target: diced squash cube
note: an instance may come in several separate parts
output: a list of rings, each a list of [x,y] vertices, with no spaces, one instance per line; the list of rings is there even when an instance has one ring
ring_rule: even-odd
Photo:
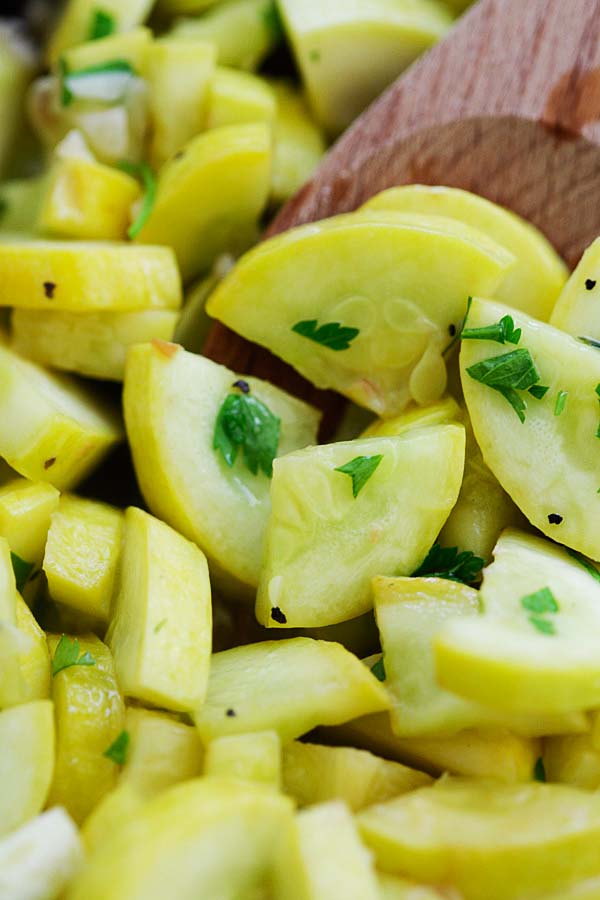
[[[131,506],[126,512],[121,562],[107,641],[114,655],[117,677],[125,695],[150,704],[176,711],[193,711],[201,705],[207,688],[212,636],[211,591],[206,560],[202,551],[167,525],[140,509]]]
[[[58,509],[53,513],[44,556],[43,568],[47,578],[50,595],[54,601],[70,610],[83,615],[85,619],[97,622],[102,627],[108,623],[115,576],[121,549],[122,511],[106,504],[69,495],[63,495],[60,499]]]
[[[313,806],[297,814],[290,846],[277,874],[277,896],[285,900],[330,900],[335,897],[351,900],[379,900],[379,891],[371,855],[362,843],[352,816],[347,806],[341,802],[334,801]]]
[[[166,713],[129,706],[126,713],[126,729],[130,739],[126,760],[121,772],[120,785],[127,782],[145,796],[159,792],[181,781],[186,781],[200,774],[202,766],[202,748],[197,731],[193,726],[180,721],[175,717]]]
[[[5,835],[16,829],[41,812],[47,800],[55,761],[55,733],[52,701],[48,700],[39,700],[0,711],[0,776],[2,787],[0,794],[0,834]]]
[[[204,775],[230,777],[253,781],[279,789],[281,780],[281,742],[276,731],[263,731],[248,734],[226,735],[210,741],[206,748],[204,767]]]
[[[117,765],[104,755],[124,728],[124,704],[116,678],[111,652],[96,636],[78,637],[81,656],[89,652],[94,664],[74,664],[53,675],[52,691],[56,717],[57,739],[56,763],[48,803],[64,806],[79,826],[101,799],[114,785],[117,775]],[[59,637],[50,635],[48,639],[51,656],[55,655]]]
[[[53,900],[61,895],[70,882],[83,866],[84,858],[82,843],[75,824],[63,809],[57,807],[43,813],[0,840],[0,896],[14,900]]]
[[[207,42],[178,38],[163,38],[152,43],[145,54],[144,75],[150,86],[150,112],[152,125],[151,158],[153,164],[157,169],[201,131],[205,122],[210,80],[213,74],[216,54],[214,46]]]
[[[40,565],[42,560],[52,513],[56,510],[59,500],[59,491],[48,482],[32,482],[25,478],[17,478],[9,481],[0,487],[0,533],[8,542],[12,550],[26,563]]]
[[[66,49],[86,41],[89,37],[95,13],[98,8],[97,0],[67,0],[59,22],[51,37],[48,49],[48,56],[51,62],[55,62]],[[125,32],[142,23],[150,11],[154,0],[102,0],[102,11],[111,16],[115,23],[117,32]]]
[[[0,437],[0,454],[17,472],[34,481],[46,481],[60,489],[72,487],[89,473],[121,438],[122,434],[118,420],[102,401],[85,388],[66,377],[48,372],[36,364],[26,360],[0,342],[0,417],[5,424]]]
[[[552,325],[576,337],[586,337],[600,340],[600,319],[597,300],[599,289],[598,284],[600,273],[600,239],[597,238],[586,250],[577,266],[566,283],[556,303],[550,321]]]
[[[353,747],[334,747],[305,742],[295,741],[283,747],[282,768],[284,792],[294,797],[301,807],[333,800],[343,800],[351,810],[355,811],[429,784],[432,779],[424,773]]]
[[[247,782],[205,777],[174,786],[150,801],[130,819],[124,816],[111,837],[100,845],[67,893],[66,900],[158,900],[170,895],[181,900],[191,900],[203,896],[207,898],[237,898],[248,897],[269,882],[280,834],[290,824],[292,802],[277,793]]]
[[[324,138],[319,128],[311,118],[302,94],[289,83],[282,80],[276,80],[269,83],[276,96],[277,108],[273,131],[274,140],[271,191],[271,199],[276,204],[280,204],[291,198],[311,176],[325,152],[326,146]]]
[[[140,195],[139,183],[128,174],[100,163],[71,157],[56,160],[51,169],[49,179],[38,214],[36,230],[53,236],[86,240],[124,240],[130,223],[130,208]]]
[[[272,123],[276,113],[276,102],[274,93],[265,80],[250,73],[218,66],[211,80],[208,95],[206,122],[206,129],[257,122]]]
[[[46,636],[27,605],[21,597],[17,595],[16,616],[16,623],[18,630],[25,636],[26,641],[20,650],[18,657],[20,670],[23,681],[23,702],[30,702],[35,700],[48,699],[51,695],[51,666]]]

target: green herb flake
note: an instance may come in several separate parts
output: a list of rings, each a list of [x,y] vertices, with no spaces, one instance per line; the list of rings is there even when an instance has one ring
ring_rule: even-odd
[[[92,18],[87,40],[94,41],[112,35],[116,30],[116,20],[112,14],[101,9],[96,9],[92,14]]]
[[[386,675],[383,656],[371,667],[371,671],[380,682],[384,682],[386,678]]]
[[[11,551],[10,555],[16,582],[16,587],[18,592],[21,593],[31,574],[34,568],[34,563],[27,562],[25,561],[15,553]]]
[[[154,634],[158,634],[165,626],[167,624],[168,620],[167,618],[163,618],[155,625],[153,630]]]
[[[336,467],[335,471],[345,474],[351,477],[352,481],[352,489],[353,497],[356,498],[362,489],[378,467],[384,455],[379,454],[371,456],[358,456],[340,467]]]
[[[568,392],[566,390],[562,390],[557,393],[554,410],[554,416],[560,416],[563,412],[565,408],[568,396]]]
[[[284,36],[284,29],[282,20],[279,11],[276,0],[266,3],[261,12],[261,18],[263,23],[270,34],[274,43],[280,43]]]
[[[112,74],[125,74],[134,76],[136,73],[130,62],[123,59],[116,59],[93,65],[73,71],[69,69],[65,60],[61,58],[59,61],[59,75],[61,95],[61,105],[66,106],[71,104],[75,98],[75,94],[73,82],[82,79],[92,76]]]
[[[541,633],[547,635],[554,635],[556,631],[554,624],[551,620],[544,619],[540,616],[532,616],[534,615],[528,617],[529,622]]]
[[[546,394],[549,390],[549,386],[535,385],[528,389],[528,391],[534,398],[539,400],[543,399]]]
[[[412,577],[432,577],[441,578],[467,584],[471,584],[477,580],[484,565],[484,560],[470,551],[459,552],[458,547],[444,548],[436,542],[430,550],[422,564],[412,573]]]
[[[447,346],[443,349],[443,355],[445,355],[456,345],[465,329],[466,324],[471,307],[473,298],[470,295],[467,300],[466,311],[460,326],[453,335],[451,340]]]
[[[156,180],[153,171],[147,163],[133,163],[126,161],[121,161],[118,168],[141,181],[144,189],[144,195],[139,210],[135,219],[128,229],[127,234],[130,239],[135,239],[147,221],[153,209],[155,203],[157,187]]]
[[[130,733],[123,729],[107,749],[101,754],[106,758],[121,766],[126,765],[127,757],[130,741]]]
[[[600,582],[600,572],[593,563],[580,553],[570,548],[564,547],[569,556],[577,562],[596,580]],[[600,488],[597,492],[600,493]]]
[[[213,440],[213,449],[220,451],[228,467],[234,465],[240,446],[243,450],[245,465],[255,476],[261,469],[267,477],[272,477],[272,466],[279,444],[281,420],[272,413],[265,404],[253,396],[237,393],[228,395],[222,405],[217,416]]]
[[[534,780],[540,782],[546,782],[546,775],[544,763],[542,757],[539,757],[535,763],[534,772]]]
[[[292,327],[292,331],[306,338],[322,345],[334,351],[341,351],[349,349],[351,343],[360,333],[358,328],[342,326],[339,322],[334,322],[328,323],[318,326],[317,319],[311,320],[304,320],[297,323]]]
[[[321,59],[321,54],[319,49],[315,48],[314,48],[310,50],[309,54],[309,58],[311,62],[319,62]]]
[[[4,219],[9,209],[9,203],[6,197],[0,195],[0,222]]]
[[[518,345],[522,333],[521,329],[515,329],[514,325],[514,321],[511,316],[505,315],[498,323],[478,328],[468,329],[464,327],[460,335],[462,340],[488,340],[497,342],[501,344],[508,343]]]
[[[526,611],[534,613],[555,613],[559,611],[559,606],[551,591],[547,586],[538,591],[521,598],[520,604]]]
[[[60,639],[56,647],[52,661],[52,675],[55,676],[63,670],[75,666],[92,666],[96,664],[95,660],[88,651],[87,651],[80,656],[80,647],[78,639],[71,639],[63,634]]]
[[[521,348],[513,351],[483,360],[467,368],[467,372],[471,378],[501,393],[514,409],[521,422],[525,421],[526,403],[517,393],[518,390],[528,390],[539,382],[540,376],[528,349]]]

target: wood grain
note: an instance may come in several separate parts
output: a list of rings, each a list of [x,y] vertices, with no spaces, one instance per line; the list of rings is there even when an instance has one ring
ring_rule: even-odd
[[[600,0],[481,0],[459,22],[446,39],[418,61],[381,96],[335,144],[309,183],[284,207],[266,233],[271,236],[294,226],[355,209],[380,190],[403,183],[440,184],[468,189],[517,212],[542,230],[571,267],[575,265],[587,245],[600,233]],[[320,404],[332,416],[331,397],[324,398],[290,376],[288,368],[217,324],[208,340],[206,354],[227,364],[235,358],[245,372],[258,373]]]

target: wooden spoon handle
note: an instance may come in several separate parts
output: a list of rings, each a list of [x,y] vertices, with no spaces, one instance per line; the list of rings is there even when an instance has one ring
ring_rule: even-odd
[[[335,144],[309,183],[283,208],[267,232],[268,236],[310,221],[353,210],[382,189],[402,183],[440,184],[468,189],[509,208],[541,228],[570,266],[575,264],[585,248],[600,231],[600,0],[480,0],[450,34],[390,87]],[[205,354],[232,367],[263,376],[322,406],[332,421],[335,400],[316,391],[282,363],[216,323],[208,339]]]

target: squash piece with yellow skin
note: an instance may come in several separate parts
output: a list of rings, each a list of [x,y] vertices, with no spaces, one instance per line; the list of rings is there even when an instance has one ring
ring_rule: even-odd
[[[256,604],[257,620],[266,627],[312,627],[330,625],[357,617],[372,608],[371,579],[377,574],[412,573],[424,558],[458,497],[464,462],[464,431],[461,425],[439,425],[393,437],[370,438],[306,448],[276,460],[271,491],[272,512],[266,535],[266,546]],[[358,460],[374,461],[375,466],[357,492],[355,479],[342,470]]]
[[[43,568],[47,578],[50,595],[55,602],[75,613],[80,613],[84,621],[93,621],[103,628],[108,622],[116,571],[121,549],[122,522],[123,516],[121,511],[107,504],[70,495],[61,495],[57,510],[53,513],[45,550]]]
[[[52,688],[56,719],[57,737],[56,763],[48,803],[64,806],[79,826],[106,793],[114,786],[117,775],[117,765],[104,755],[124,728],[124,704],[116,676],[112,656],[107,646],[94,636],[78,637],[80,656],[88,652],[94,661],[94,665],[73,665],[54,674]],[[48,635],[48,644],[53,659],[60,639],[55,635]]]
[[[289,82],[277,79],[268,82],[275,95],[277,107],[273,130],[274,147],[271,192],[271,201],[276,204],[281,204],[291,198],[310,178],[327,149],[323,134],[311,116],[303,95]]]
[[[203,742],[220,736],[275,729],[284,743],[309,731],[318,724],[338,724],[363,714],[384,710],[390,705],[387,693],[372,674],[366,670],[354,656],[338,644],[306,638],[293,638],[288,640],[270,641],[237,647],[212,655],[207,699],[194,718]]]
[[[424,215],[441,215],[463,222],[482,231],[513,254],[517,262],[495,295],[498,301],[525,312],[535,318],[545,321],[549,320],[558,297],[566,281],[568,270],[556,252],[541,232],[515,214],[479,196],[456,188],[407,185],[386,190],[370,199],[363,208],[373,210],[386,210]]]
[[[14,240],[0,245],[0,274],[7,303],[18,308],[53,310],[69,310],[75,312],[125,311],[149,309],[178,309],[181,304],[181,284],[173,252],[165,247],[129,245],[113,242],[55,241],[26,241]]]
[[[459,621],[449,621],[434,638],[437,679],[441,686],[462,696],[509,712],[542,715],[589,709],[600,705],[600,643],[597,635],[600,624],[600,586],[589,570],[558,545],[539,537],[508,530],[501,537],[494,551],[494,562],[485,570],[480,595],[482,612],[477,616]]]
[[[254,599],[261,568],[264,538],[270,507],[270,480],[262,470],[255,474],[247,469],[241,453],[231,467],[213,446],[217,416],[227,397],[240,389],[234,386],[241,383],[281,421],[277,454],[284,454],[315,442],[319,418],[317,410],[268,383],[252,377],[240,376],[204,357],[187,352],[177,345],[156,342],[130,348],[127,364],[124,394],[124,407],[127,430],[138,481],[150,510],[199,546],[207,554],[213,583],[221,590],[237,599]]]
[[[24,685],[23,694],[23,702],[50,698],[52,677],[49,652],[45,633],[37,622],[33,614],[23,599],[18,594],[16,610],[16,622],[18,630],[27,638],[19,653],[19,666]]]
[[[168,37],[155,40],[147,49],[144,61],[144,75],[150,89],[150,110],[152,129],[150,156],[153,167],[158,168],[201,131],[204,125],[209,93],[210,81],[213,75],[216,53],[213,45],[207,42]]]
[[[43,558],[46,541],[52,515],[59,503],[59,491],[47,482],[33,482],[25,478],[15,478],[0,486],[0,534],[6,538],[12,550],[24,561],[31,564],[40,565]]]
[[[204,774],[208,776],[221,776],[238,778],[255,782],[277,789],[281,787],[281,742],[276,731],[258,731],[253,733],[221,736],[210,741],[206,748],[204,764]]]
[[[492,296],[512,266],[514,257],[479,231],[449,219],[367,210],[297,227],[268,240],[246,253],[210,296],[207,306],[208,313],[245,337],[270,349],[319,387],[332,388],[387,419],[399,413],[413,400],[424,406],[436,402],[445,392],[447,377],[443,352],[449,342],[449,326],[459,327],[464,315],[468,296],[478,291]]]
[[[504,315],[511,315],[521,335],[518,347],[485,340],[463,340],[460,355],[461,381],[474,433],[485,462],[508,494],[530,522],[547,536],[595,559],[600,559],[600,502],[596,503],[600,468],[600,442],[597,437],[599,414],[597,387],[600,382],[600,353],[555,328],[495,302],[474,299],[466,327],[474,329],[498,323]],[[536,399],[524,391],[516,392],[526,405],[523,422],[506,398],[498,391],[475,379],[469,371],[474,366],[515,350],[529,353],[539,376],[539,385],[548,388],[542,399]],[[564,408],[556,407],[560,392],[566,393]]]
[[[264,123],[252,123],[214,129],[199,135],[180,148],[176,156],[165,164],[158,178],[156,198],[151,213],[136,237],[137,242],[143,244],[164,244],[174,249],[184,282],[206,271],[219,254],[244,250],[254,241],[258,222],[268,197],[271,166],[271,136],[269,127]]]
[[[140,195],[140,185],[131,175],[97,162],[70,157],[56,160],[51,168],[49,178],[38,213],[36,230],[53,236],[85,240],[125,240],[130,221],[130,208]]]
[[[203,750],[198,733],[194,726],[181,721],[177,717],[162,711],[154,711],[132,706],[127,708],[125,726],[130,739],[125,762],[121,770],[119,785],[130,784],[144,796],[150,796],[179,782],[191,779],[199,775],[202,768]]]
[[[17,472],[33,481],[48,482],[60,490],[77,485],[122,438],[121,426],[115,414],[87,388],[64,376],[49,372],[36,364],[25,359],[0,342],[0,416],[5,424],[0,440],[0,454]]]
[[[283,748],[282,765],[284,791],[296,799],[300,806],[309,806],[316,803],[338,800],[345,802],[351,810],[355,811],[429,784],[431,780],[427,774],[354,747],[335,747],[300,741],[292,741]]]
[[[212,637],[211,590],[206,559],[200,549],[160,520],[137,508],[131,507],[125,511],[122,552],[106,641],[113,652],[118,680],[125,695],[145,703],[174,711],[189,712],[200,707],[206,694]]]
[[[551,891],[600,872],[597,847],[600,831],[600,797],[596,794],[558,785],[532,783],[528,785],[501,785],[494,781],[472,781],[448,778],[434,785],[359,812],[358,823],[362,838],[374,853],[379,869],[431,884],[453,885],[466,900],[507,900],[519,896],[546,896]]]
[[[248,897],[270,883],[280,834],[291,825],[292,805],[288,798],[250,783],[214,777],[192,780],[170,788],[147,803],[135,815],[122,817],[112,835],[93,852],[80,876],[74,880],[66,895],[67,900],[158,900],[170,894],[181,900],[195,900],[199,897],[214,898]]]
[[[209,86],[205,127],[208,129],[254,122],[272,123],[276,112],[276,99],[273,91],[265,80],[250,73],[220,66],[215,71]]]
[[[52,701],[48,700],[38,700],[0,711],[0,775],[3,786],[0,798],[0,834],[7,834],[40,813],[47,801],[55,760],[55,731]]]
[[[171,341],[178,319],[178,311],[157,309],[126,312],[83,312],[44,310],[14,309],[11,319],[11,344],[19,353],[49,367],[93,378],[115,381],[123,381],[127,353],[130,345],[154,340]]]
[[[597,238],[585,251],[579,263],[567,281],[556,303],[550,321],[552,325],[576,337],[585,337],[600,340],[600,318],[598,314],[598,284],[600,273],[600,239]]]
[[[96,0],[68,0],[49,42],[47,56],[52,63],[56,62],[63,52],[73,46],[81,44],[89,38],[91,28],[98,5]],[[154,0],[102,0],[101,10],[112,17],[115,23],[117,32],[126,32],[141,24],[149,13]]]

